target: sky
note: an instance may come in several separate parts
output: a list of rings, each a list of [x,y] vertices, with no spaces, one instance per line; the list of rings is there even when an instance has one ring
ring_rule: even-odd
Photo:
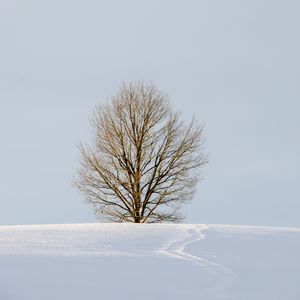
[[[300,62],[299,15],[300,5],[299,1],[229,0],[145,1],[141,0],[73,1],[68,0],[36,1],[9,0],[0,2],[0,210],[0,225],[52,223],[76,223],[96,221],[91,208],[71,185],[79,165],[78,142],[90,142],[92,131],[89,121],[95,105],[105,103],[109,97],[115,94],[122,82],[137,81],[151,82],[168,95],[173,109],[181,112],[187,122],[195,115],[205,126],[205,148],[210,161],[202,171],[202,177],[193,201],[185,207],[186,223],[210,223],[279,226],[300,226],[300,191],[298,182],[300,165],[300,85]]]

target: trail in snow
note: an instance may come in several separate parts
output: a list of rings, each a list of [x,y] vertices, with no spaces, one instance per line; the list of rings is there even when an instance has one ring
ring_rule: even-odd
[[[202,291],[208,295],[212,294],[221,299],[233,299],[232,297],[226,294],[226,290],[232,287],[238,276],[229,268],[220,264],[214,262],[189,253],[186,251],[186,247],[192,244],[198,243],[206,239],[204,231],[210,227],[203,225],[195,225],[193,229],[188,229],[187,232],[189,236],[185,239],[181,238],[173,241],[166,245],[165,249],[161,250],[160,252],[175,258],[183,259],[198,265],[203,268],[204,268],[214,275],[216,276],[213,290],[211,286]],[[199,246],[201,247],[201,243]]]

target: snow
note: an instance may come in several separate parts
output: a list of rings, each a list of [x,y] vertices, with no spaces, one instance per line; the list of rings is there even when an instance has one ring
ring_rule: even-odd
[[[132,299],[160,299],[247,300],[300,300],[300,228],[278,228],[229,225],[218,225],[116,224],[100,224],[91,224],[0,226],[0,300],[35,300]]]

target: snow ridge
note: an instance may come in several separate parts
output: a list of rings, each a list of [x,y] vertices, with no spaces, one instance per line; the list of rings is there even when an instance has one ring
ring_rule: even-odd
[[[203,299],[208,300],[272,300],[277,299],[296,300],[300,299],[300,288],[298,280],[300,269],[300,228],[278,228],[232,225],[152,224],[99,224],[39,225],[15,226],[0,226],[0,300],[51,300],[55,299],[64,300],[70,299],[75,300],[92,299],[99,295],[105,300],[113,300],[122,298],[136,300],[143,296],[143,300],[162,299],[180,300],[184,299],[195,300]]]

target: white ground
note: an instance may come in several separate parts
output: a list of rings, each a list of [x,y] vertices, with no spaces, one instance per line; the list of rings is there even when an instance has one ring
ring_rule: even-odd
[[[102,299],[106,300],[165,299],[211,300],[220,299],[253,300],[300,300],[300,229],[210,225],[145,225],[123,224],[76,224],[65,225],[0,226],[0,300],[69,300]]]

